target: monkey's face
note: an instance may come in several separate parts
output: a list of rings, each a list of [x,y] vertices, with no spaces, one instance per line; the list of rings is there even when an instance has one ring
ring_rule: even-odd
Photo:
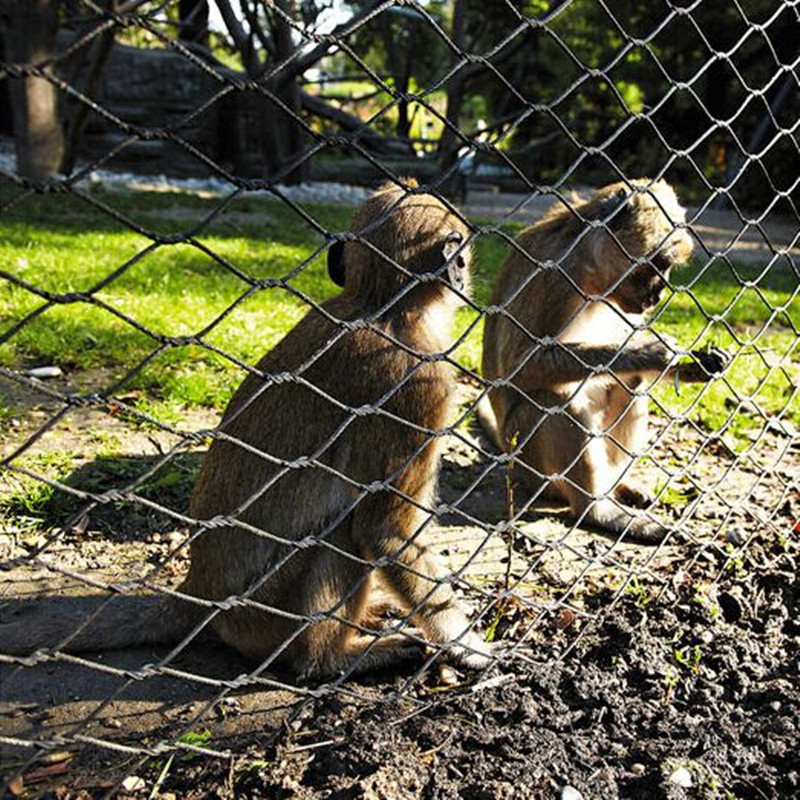
[[[469,254],[468,249],[465,245],[465,234],[459,230],[453,230],[446,234],[442,249],[442,265],[438,272],[439,280],[447,287],[455,290],[455,295],[460,299],[468,292],[469,284]]]
[[[621,282],[611,296],[625,313],[637,314],[646,313],[658,304],[669,279],[669,275],[673,265],[668,256],[659,253],[648,262],[634,267],[628,276]]]
[[[598,288],[618,305],[625,313],[640,314],[649,311],[658,304],[668,283],[670,271],[686,263],[694,250],[692,240],[684,225],[685,211],[678,201],[673,189],[664,181],[650,183],[644,179],[631,182],[633,186],[646,187],[646,191],[631,192],[625,186],[613,185],[600,190],[593,202],[595,214],[606,221],[607,228],[598,232],[595,254],[601,284]]]

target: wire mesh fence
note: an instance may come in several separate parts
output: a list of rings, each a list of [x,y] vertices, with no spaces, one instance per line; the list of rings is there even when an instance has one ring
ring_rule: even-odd
[[[0,611],[5,791],[14,796],[43,794],[61,781],[64,796],[316,796],[552,796],[576,785],[589,796],[662,796],[693,783],[708,796],[788,796],[798,785],[798,764],[784,740],[800,721],[797,691],[796,564],[800,474],[798,380],[798,6],[794,3],[665,3],[541,2],[195,3],[45,1],[2,5],[0,204],[4,326],[0,332],[3,590]],[[769,740],[765,753],[742,756],[754,737]]]

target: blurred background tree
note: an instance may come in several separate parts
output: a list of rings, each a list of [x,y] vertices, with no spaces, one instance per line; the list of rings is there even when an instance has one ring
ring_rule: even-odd
[[[58,20],[77,37],[105,20],[91,9],[123,10],[147,22],[109,29],[79,70],[55,64],[64,80],[96,95],[112,42],[164,49],[166,36],[219,67],[238,70],[248,79],[236,91],[252,97],[261,144],[261,173],[288,181],[307,178],[311,167],[307,154],[318,132],[339,134],[338,153],[327,147],[313,158],[362,159],[369,152],[393,171],[451,177],[485,163],[502,169],[509,186],[521,189],[561,182],[597,184],[620,176],[667,174],[697,200],[729,185],[737,202],[764,207],[775,202],[796,213],[800,159],[797,132],[800,85],[797,75],[800,12],[794,4],[763,0],[724,3],[651,0],[423,0],[393,6],[382,0],[151,0],[102,0],[43,0],[22,4],[1,0],[3,59],[16,63],[47,61]],[[20,171],[40,178],[74,166],[83,133],[84,105],[63,97],[56,103],[54,85],[32,75],[0,80],[0,106],[10,93]],[[14,34],[28,25],[36,34]],[[481,154],[464,159],[471,146]],[[354,163],[352,180],[361,180]]]

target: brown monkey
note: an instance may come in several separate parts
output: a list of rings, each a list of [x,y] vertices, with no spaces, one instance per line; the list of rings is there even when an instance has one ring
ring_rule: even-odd
[[[645,493],[622,480],[646,444],[648,423],[646,389],[660,377],[678,371],[681,380],[703,382],[724,367],[720,356],[698,354],[699,363],[677,366],[677,352],[668,342],[642,330],[646,313],[658,303],[672,268],[687,262],[694,246],[684,226],[685,212],[666,181],[637,180],[603,187],[587,201],[555,209],[520,234],[494,281],[492,303],[503,310],[487,316],[483,345],[483,375],[487,380],[508,379],[489,391],[495,436],[502,449],[517,440],[520,450],[515,473],[537,497],[567,501],[574,515],[599,527],[645,542],[659,542],[667,532],[660,523],[639,516],[626,507],[646,508],[652,501]]]
[[[327,676],[352,667],[364,671],[420,652],[419,640],[396,631],[372,631],[376,564],[383,584],[430,642],[443,646],[463,665],[481,668],[489,663],[489,647],[471,627],[440,564],[426,544],[425,525],[435,486],[439,457],[438,433],[446,426],[454,399],[451,369],[435,356],[446,348],[455,312],[468,281],[467,227],[436,198],[387,186],[375,193],[356,214],[351,229],[361,235],[329,249],[329,273],[345,289],[339,296],[310,311],[258,365],[259,375],[249,375],[231,400],[200,472],[189,508],[203,528],[191,544],[191,567],[180,592],[203,600],[230,601],[209,623],[222,639],[245,655],[261,661],[273,660],[304,676]],[[136,643],[174,640],[190,631],[215,609],[165,597],[148,610],[138,597],[140,618],[126,622],[101,616],[67,645],[72,650],[118,647]],[[15,636],[0,627],[0,652],[14,651]]]

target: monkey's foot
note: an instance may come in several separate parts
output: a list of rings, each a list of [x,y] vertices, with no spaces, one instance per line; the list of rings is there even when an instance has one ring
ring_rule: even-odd
[[[617,500],[623,504],[635,508],[646,508],[651,506],[653,501],[650,496],[638,488],[624,483],[619,483],[614,490],[614,495]]]
[[[666,538],[668,531],[662,524],[655,522],[639,518],[635,518],[627,529],[626,538],[628,541],[652,545],[660,544]]]
[[[449,650],[451,656],[459,666],[473,670],[481,670],[486,668],[493,662],[491,643],[486,642],[476,632],[471,632],[461,638],[460,643]]]
[[[668,529],[661,523],[633,510],[629,510],[610,500],[603,500],[594,502],[584,514],[584,521],[616,535],[625,534],[625,541],[653,545],[661,543],[668,534]],[[577,517],[581,517],[581,508],[572,511]]]
[[[404,613],[397,602],[386,600],[370,606],[366,610],[360,623],[363,627],[378,631],[390,627],[392,623],[403,617]]]
[[[301,677],[306,680],[339,674],[346,669],[353,676],[412,660],[421,660],[424,652],[423,644],[401,634],[386,634],[377,639],[371,636],[353,636],[344,652],[337,654],[326,662],[308,667],[301,673]],[[419,638],[423,638],[423,634],[415,629],[409,629],[409,633],[419,634]]]

